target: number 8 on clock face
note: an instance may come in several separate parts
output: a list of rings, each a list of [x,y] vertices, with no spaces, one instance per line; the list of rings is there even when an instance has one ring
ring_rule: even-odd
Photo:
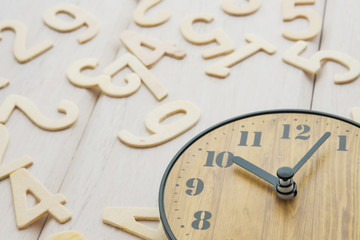
[[[218,124],[203,132],[188,143],[176,154],[165,172],[160,189],[159,199],[161,219],[166,233],[169,239],[326,239],[360,239],[360,160],[359,151],[360,147],[359,124],[347,119],[325,113],[302,110],[277,110],[250,114],[234,118]]]

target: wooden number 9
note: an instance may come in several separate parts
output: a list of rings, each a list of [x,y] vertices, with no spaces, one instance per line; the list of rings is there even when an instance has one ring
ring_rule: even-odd
[[[75,5],[69,4],[61,4],[63,5],[58,5],[51,8],[47,10],[43,16],[43,20],[47,26],[55,30],[62,32],[69,32],[77,29],[84,25],[88,27],[87,31],[79,35],[77,39],[80,44],[82,44],[94,38],[97,34],[99,30],[99,25],[97,21],[90,13],[83,9]],[[65,13],[73,17],[75,19],[72,21],[63,21],[56,16],[60,13]]]

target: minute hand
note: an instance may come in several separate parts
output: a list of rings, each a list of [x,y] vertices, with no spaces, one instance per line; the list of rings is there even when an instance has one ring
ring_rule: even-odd
[[[316,143],[304,156],[294,167],[293,170],[295,174],[305,163],[314,153],[327,139],[331,134],[330,132],[326,132]]]
[[[237,156],[233,158],[232,161],[245,169],[261,178],[270,183],[274,185],[276,185],[276,183],[278,180],[278,178],[264,170],[249,162],[242,158],[238,156]]]

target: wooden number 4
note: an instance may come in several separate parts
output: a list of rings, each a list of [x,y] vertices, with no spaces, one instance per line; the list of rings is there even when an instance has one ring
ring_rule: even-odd
[[[143,239],[154,240],[167,240],[164,231],[160,223],[158,229],[153,229],[146,226],[136,221],[146,220],[144,221],[160,221],[159,213],[159,209],[155,208],[127,208],[113,207],[109,207],[104,210],[103,218],[103,222],[112,226],[114,226],[139,237]]]
[[[12,189],[14,204],[17,225],[19,229],[23,229],[27,227],[38,220],[43,216],[48,213],[52,215],[58,222],[63,223],[68,222],[71,218],[71,212],[66,208],[62,205],[66,202],[65,196],[61,194],[57,194],[53,195],[37,180],[25,169],[21,168],[16,171],[10,175],[10,180]],[[34,207],[29,208],[27,202],[27,194],[31,194],[35,197],[38,202]]]

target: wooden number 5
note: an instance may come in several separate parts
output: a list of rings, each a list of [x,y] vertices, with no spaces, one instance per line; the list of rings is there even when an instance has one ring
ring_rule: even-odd
[[[0,123],[5,124],[8,120],[11,114],[16,107],[20,109],[34,124],[43,129],[48,130],[60,130],[65,129],[71,126],[75,123],[77,119],[79,114],[79,110],[77,106],[73,103],[69,101],[65,100],[61,101],[57,108],[59,112],[65,113],[65,117],[61,119],[57,120],[53,120],[46,117],[40,112],[36,105],[26,98],[22,96],[16,95],[9,95],[5,100],[1,106],[0,104]]]
[[[126,130],[120,131],[118,135],[119,139],[127,145],[134,147],[151,147],[159,145],[172,139],[178,136],[191,128],[199,121],[200,117],[200,112],[199,108],[195,105],[189,102],[185,101],[175,101],[163,105],[159,107],[154,110],[146,117],[145,124],[146,128],[152,135],[148,137],[139,137],[135,136],[131,133]],[[168,117],[178,113],[185,113],[185,115],[180,119],[172,123],[168,124],[159,124]]]
[[[26,46],[27,31],[26,26],[22,23],[18,21],[12,20],[4,20],[0,22],[0,32],[4,30],[13,30],[16,34],[14,44],[13,51],[15,58],[18,62],[23,63],[27,62],[46,51],[53,47],[53,42],[49,40],[46,40],[32,47],[27,49]],[[1,41],[1,34],[0,39]]]
[[[321,19],[318,13],[308,9],[295,9],[295,6],[298,5],[315,4],[315,0],[283,0],[283,21],[291,21],[297,18],[304,18],[308,20],[309,26],[307,30],[303,32],[296,32],[289,30],[284,30],[282,35],[286,38],[293,41],[300,40],[310,40],[316,37],[320,33],[321,27]]]
[[[79,35],[77,39],[80,44],[82,44],[94,38],[97,34],[99,30],[99,25],[97,21],[90,13],[83,9],[75,5],[69,4],[61,4],[63,5],[58,5],[51,8],[47,10],[43,16],[43,20],[47,26],[58,31],[63,32],[69,32],[77,29],[84,25],[88,27],[87,31]],[[64,21],[55,16],[60,13],[65,13],[75,18],[73,21]]]

